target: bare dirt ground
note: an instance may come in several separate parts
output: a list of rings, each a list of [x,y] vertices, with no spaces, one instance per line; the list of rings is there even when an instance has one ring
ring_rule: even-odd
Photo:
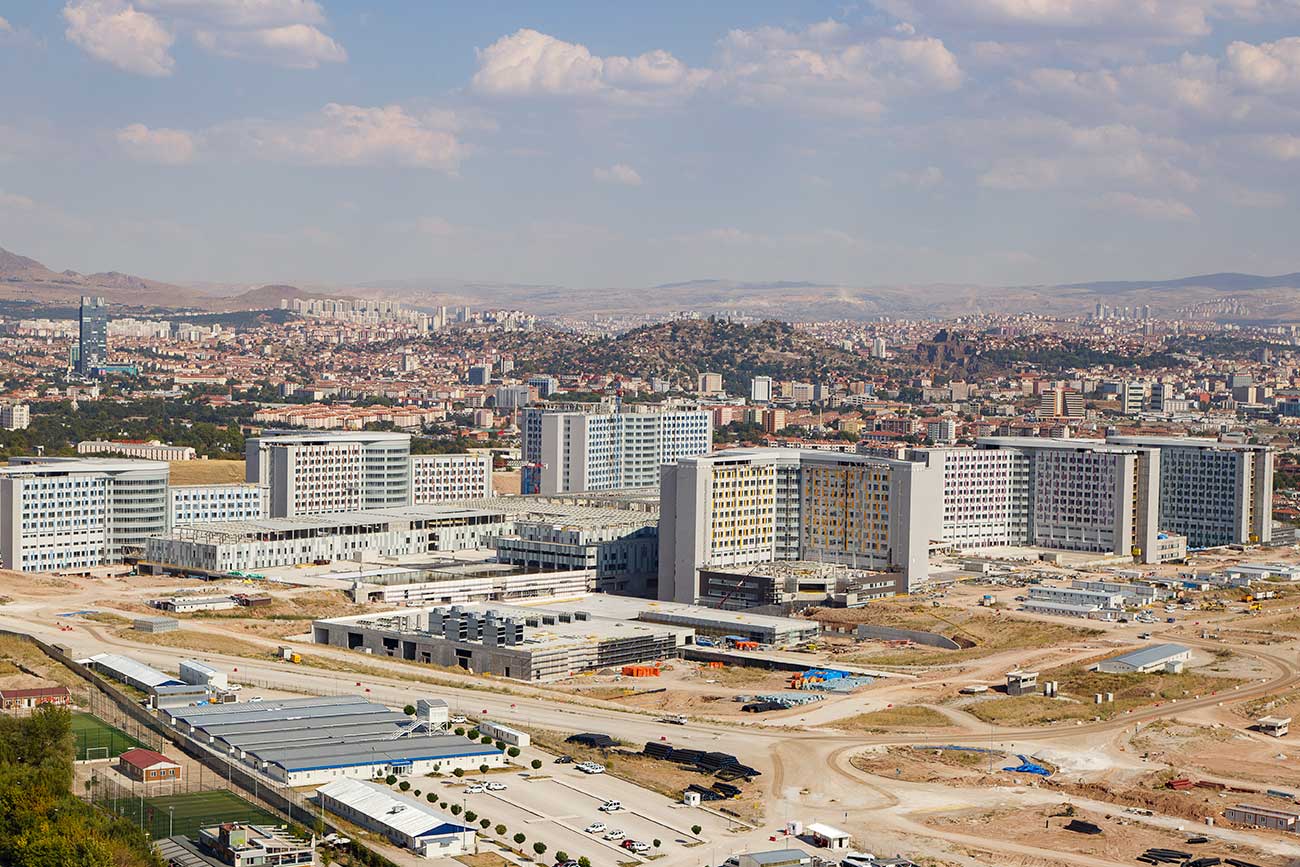
[[[1110,860],[1130,861],[1147,849],[1157,847],[1192,852],[1197,856],[1233,857],[1266,867],[1286,867],[1288,860],[1239,844],[1216,841],[1204,844],[1186,844],[1188,834],[1156,827],[1119,813],[1100,814],[1077,808],[1063,801],[1061,805],[997,810],[970,810],[928,817],[923,823],[930,827],[956,830],[962,833],[1028,843],[1057,852],[1093,856]],[[1094,823],[1104,829],[1100,835],[1089,835],[1066,830],[1064,826],[1076,819]]]

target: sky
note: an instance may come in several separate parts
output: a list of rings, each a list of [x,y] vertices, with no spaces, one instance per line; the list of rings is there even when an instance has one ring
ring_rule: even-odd
[[[383,0],[0,0],[0,245],[61,270],[121,270],[170,281],[354,283],[379,280],[476,280],[593,288],[646,286],[694,279],[803,280],[851,285],[960,283],[1013,284],[1173,277],[1230,270],[1270,274],[1300,269],[1300,0],[955,0],[628,2]]]

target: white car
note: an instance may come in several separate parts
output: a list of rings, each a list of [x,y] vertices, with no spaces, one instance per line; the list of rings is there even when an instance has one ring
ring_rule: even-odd
[[[578,765],[578,769],[588,774],[602,774],[606,771],[603,766],[595,763],[586,762]]]
[[[465,794],[480,794],[486,792],[486,786],[479,784],[468,786],[464,791]]]
[[[614,829],[605,834],[604,839],[610,841],[617,841],[622,839],[626,836],[622,830]]]
[[[449,717],[449,722],[456,725],[463,724],[467,723],[467,718],[461,715]]]
[[[598,834],[606,831],[607,827],[603,822],[597,821],[584,828],[584,832],[590,834]]]
[[[651,847],[646,843],[639,841],[634,841],[627,847],[632,851],[639,854],[649,851]]]
[[[603,803],[598,809],[603,812],[611,813],[622,809],[622,806],[620,802],[616,800],[611,800]]]
[[[263,702],[263,697],[259,695],[256,696],[252,696],[247,700],[251,703]]]
[[[486,791],[503,791],[507,789],[506,784],[494,781],[486,784]]]

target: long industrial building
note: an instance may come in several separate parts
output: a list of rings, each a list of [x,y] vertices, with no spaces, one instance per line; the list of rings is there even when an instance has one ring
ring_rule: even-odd
[[[289,786],[318,785],[341,779],[369,779],[390,775],[413,776],[505,766],[506,758],[500,750],[445,731],[440,720],[411,718],[360,696],[337,696],[174,708],[165,714],[170,724],[197,742]]]
[[[538,681],[670,657],[693,637],[692,629],[647,623],[635,618],[619,618],[596,615],[577,606],[561,609],[488,604],[400,610],[313,621],[314,642],[390,657],[518,679]]]

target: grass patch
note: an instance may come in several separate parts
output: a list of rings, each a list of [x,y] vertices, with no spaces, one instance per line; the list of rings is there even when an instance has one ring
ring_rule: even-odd
[[[901,706],[879,710],[848,718],[840,724],[847,728],[875,731],[898,728],[921,728],[950,726],[951,722],[944,714],[932,708],[921,706]]]
[[[130,630],[119,631],[118,635],[131,641],[188,650],[265,659],[275,658],[275,654],[269,649],[239,638],[181,629],[176,631],[161,633],[147,633]]]
[[[863,665],[930,666],[967,661],[1010,650],[1053,647],[1098,636],[1102,632],[1090,628],[1010,617],[1006,614],[994,615],[985,611],[942,606],[937,609],[930,603],[907,598],[874,601],[866,607],[851,609],[811,609],[802,615],[823,623],[846,624],[866,624],[933,632],[971,646],[956,650],[916,647],[875,650],[867,643],[862,652],[839,657],[844,662]]]
[[[225,484],[245,481],[245,462],[241,460],[210,460],[174,461],[170,463],[170,480],[172,485],[215,484]]]
[[[153,839],[165,838],[170,833],[196,837],[200,828],[207,827],[224,822],[245,822],[275,825],[285,824],[278,817],[226,790],[140,798],[119,799],[116,804],[116,813],[145,829]],[[112,812],[115,806],[113,800],[99,802]]]
[[[98,611],[91,614],[80,615],[83,619],[115,627],[131,626],[133,621],[127,617],[111,612]]]
[[[1147,674],[1113,674],[1087,670],[1096,660],[1048,670],[1040,674],[1040,682],[1057,681],[1062,698],[1050,699],[1039,695],[997,698],[972,704],[965,709],[983,721],[1000,725],[1041,725],[1064,721],[1098,718],[1109,719],[1120,714],[1162,702],[1231,689],[1244,681],[1240,679],[1212,676],[1190,671],[1178,674],[1160,672]],[[1098,705],[1093,702],[1096,693],[1114,693],[1114,701]]]
[[[78,761],[102,758],[113,758],[130,749],[147,746],[132,736],[88,713],[73,711],[71,718],[71,726],[75,747],[74,757]]]
[[[306,621],[363,612],[366,606],[352,603],[344,591],[327,590],[303,593],[288,597],[274,598],[270,604],[253,608],[239,607],[224,610],[196,612],[191,616],[195,619],[240,619]]]

